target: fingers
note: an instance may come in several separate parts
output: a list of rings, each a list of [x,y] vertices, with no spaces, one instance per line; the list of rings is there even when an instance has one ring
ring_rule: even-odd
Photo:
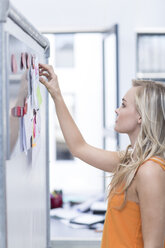
[[[39,81],[46,87],[50,94],[52,94],[51,91],[52,93],[57,86],[58,88],[58,79],[56,74],[55,74],[52,66],[45,64],[40,64],[39,62]],[[45,76],[46,78],[46,79],[44,78]]]
[[[39,68],[41,68],[42,70],[42,68],[46,70],[48,70],[49,67],[50,69],[50,65],[44,64],[39,63]]]
[[[48,80],[49,78],[49,74],[47,73],[39,72],[39,76],[45,76]]]
[[[39,77],[39,81],[44,85],[47,87],[47,82],[43,77]]]
[[[40,72],[44,72],[44,71],[50,74],[51,77],[53,77],[55,73],[54,72],[53,67],[50,65],[44,64],[40,64],[39,62],[39,66]]]

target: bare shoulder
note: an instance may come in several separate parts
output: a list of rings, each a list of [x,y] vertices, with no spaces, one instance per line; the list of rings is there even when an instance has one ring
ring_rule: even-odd
[[[165,167],[164,165],[164,169],[156,162],[150,160],[146,162],[142,165],[140,167],[137,173],[137,177],[139,178],[140,177],[147,176],[151,175],[149,176],[154,176],[155,174],[155,176],[159,174],[161,175],[165,175],[165,173],[161,173],[164,172],[165,172]]]
[[[142,231],[144,244],[156,244],[161,243],[160,247],[164,243],[165,231],[165,199],[164,195],[165,189],[165,170],[157,162],[151,161],[147,161],[140,167],[137,173],[136,178],[136,187],[140,209],[140,213],[142,222]]]
[[[141,189],[142,188],[146,187],[150,188],[150,189],[156,185],[164,189],[165,191],[165,169],[164,169],[157,163],[153,161],[147,161],[141,166],[140,167],[137,173],[136,178],[136,185],[137,191]]]

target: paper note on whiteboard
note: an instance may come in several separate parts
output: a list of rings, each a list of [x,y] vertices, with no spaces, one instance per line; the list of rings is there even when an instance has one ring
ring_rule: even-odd
[[[42,98],[39,85],[37,87],[37,98],[39,106],[39,108],[42,103]]]
[[[35,57],[34,70],[32,66],[31,68],[31,77],[32,93],[32,105],[34,109],[38,109],[40,106],[42,102],[42,98],[40,90],[39,75],[38,59],[36,58]]]
[[[32,143],[32,147],[35,147],[37,144],[37,142],[40,136],[41,128],[41,120],[40,111],[38,108],[37,111],[34,111],[33,120],[33,132]]]
[[[35,74],[35,70],[31,68],[31,77],[32,91],[32,106],[35,110],[36,109],[39,107],[38,103],[37,94],[37,83]]]
[[[33,122],[33,110],[32,112],[30,97],[27,100],[27,112],[24,116],[23,119],[25,132],[26,146],[26,147],[28,151],[31,147],[32,132]]]

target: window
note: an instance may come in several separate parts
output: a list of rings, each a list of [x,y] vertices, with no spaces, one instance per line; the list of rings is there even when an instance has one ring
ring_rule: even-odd
[[[164,82],[165,76],[165,33],[156,31],[154,32],[143,32],[143,31],[137,33],[137,54],[136,52],[137,60],[137,77],[140,78],[158,80],[163,80]]]
[[[100,148],[106,148],[105,139],[111,147],[107,148],[113,150],[117,147],[117,138],[114,132],[110,134],[108,128],[112,129],[117,101],[118,79],[116,76],[118,72],[116,66],[118,62],[117,57],[117,40],[115,34],[116,28],[108,33],[85,33],[65,34],[66,36],[59,34],[48,34],[46,35],[50,42],[51,55],[49,63],[54,65],[55,71],[58,76],[61,91],[67,106],[71,114],[87,143]],[[88,195],[94,195],[104,192],[105,188],[105,175],[102,171],[90,166],[78,159],[72,157],[67,148],[57,119],[53,102],[50,97],[50,118],[49,122],[50,138],[50,190],[58,189],[62,189],[65,194],[78,194],[79,196]],[[67,55],[62,50],[62,56],[59,51],[65,47],[64,42],[69,51]],[[107,127],[104,126],[103,119],[107,115]],[[105,89],[110,92],[106,94],[106,101],[102,102],[105,95]],[[65,56],[68,64],[61,62],[60,55],[63,61]],[[108,117],[113,111],[113,117]],[[112,94],[113,100],[108,99]],[[62,44],[60,46],[60,39]],[[105,52],[107,55],[105,59]]]

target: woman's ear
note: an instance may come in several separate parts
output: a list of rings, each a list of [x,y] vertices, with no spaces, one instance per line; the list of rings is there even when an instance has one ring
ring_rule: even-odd
[[[138,124],[141,124],[142,120],[141,116],[139,116],[138,120]]]

